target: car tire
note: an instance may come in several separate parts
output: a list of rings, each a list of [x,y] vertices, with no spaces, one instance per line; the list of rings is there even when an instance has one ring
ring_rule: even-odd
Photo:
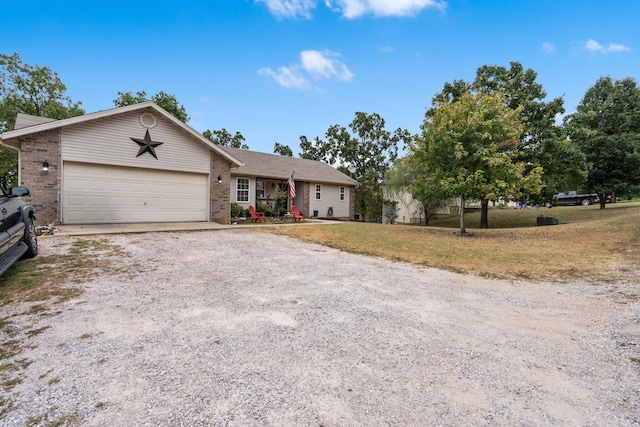
[[[31,258],[35,257],[38,253],[38,247],[36,231],[34,223],[33,218],[29,218],[23,239],[24,243],[26,244],[28,249],[23,256],[23,258]]]
[[[582,198],[581,203],[583,206],[587,206],[591,205],[591,200],[589,199],[583,199]]]

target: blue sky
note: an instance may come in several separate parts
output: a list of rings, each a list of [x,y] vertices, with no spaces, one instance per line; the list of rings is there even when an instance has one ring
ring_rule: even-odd
[[[549,99],[564,95],[566,112],[572,113],[588,88],[601,76],[640,78],[640,32],[638,22],[640,3],[636,0],[601,1],[545,0],[259,0],[161,1],[56,2],[35,0],[30,2],[10,2],[3,6],[3,24],[0,28],[0,53],[18,52],[26,64],[46,66],[58,72],[74,101],[81,101],[87,113],[112,108],[118,91],[145,91],[150,96],[162,90],[176,96],[191,117],[189,125],[200,132],[224,128],[233,133],[240,130],[251,150],[271,153],[275,142],[291,146],[296,156],[300,153],[298,136],[321,137],[332,124],[349,125],[357,111],[380,114],[387,121],[387,129],[404,128],[416,134],[434,95],[455,78],[473,81],[476,69],[483,65],[508,65],[513,60],[538,72],[538,81],[546,89]]]

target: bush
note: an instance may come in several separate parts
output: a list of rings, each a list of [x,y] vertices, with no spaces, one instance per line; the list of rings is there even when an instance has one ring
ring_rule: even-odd
[[[241,206],[236,203],[232,203],[231,206],[231,217],[245,217],[246,215],[246,210]]]
[[[256,211],[258,212],[262,212],[268,217],[272,216],[272,210],[270,206],[266,205],[259,205],[256,207]]]

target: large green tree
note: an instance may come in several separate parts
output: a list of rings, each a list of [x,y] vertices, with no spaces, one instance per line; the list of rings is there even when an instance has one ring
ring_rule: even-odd
[[[623,194],[637,192],[640,185],[640,89],[635,79],[628,77],[621,80],[614,80],[610,77],[602,77],[586,92],[575,113],[565,117],[565,123],[571,140],[585,155],[590,166],[585,186],[587,191],[597,193],[600,199],[600,208],[604,210],[608,195]]]
[[[549,101],[545,100],[547,95],[541,84],[536,81],[537,73],[531,69],[526,69],[518,62],[511,62],[509,68],[495,65],[479,67],[476,72],[476,78],[471,86],[473,90],[488,92],[499,90],[503,92],[507,98],[507,107],[514,109],[521,107],[519,118],[523,125],[520,137],[523,143],[519,158],[525,165],[525,175],[535,168],[543,168],[543,186],[538,194],[522,189],[523,197],[537,204],[549,203],[558,192],[571,188],[576,188],[585,180],[587,165],[583,154],[568,142],[564,128],[557,123],[557,117],[565,112],[562,96]]]
[[[567,140],[565,131],[556,121],[557,116],[565,112],[561,96],[550,101],[545,100],[547,95],[542,86],[536,81],[537,73],[531,69],[526,69],[518,62],[511,62],[509,68],[495,65],[485,65],[477,69],[475,80],[471,83],[455,79],[453,83],[445,83],[443,90],[434,97],[433,104],[454,103],[466,92],[476,92],[491,93],[499,90],[506,96],[506,107],[513,109],[520,108],[519,119],[523,125],[520,137],[523,143],[518,158],[524,165],[524,176],[542,167],[543,185],[530,188],[522,188],[511,196],[524,198],[536,204],[543,204],[552,201],[555,194],[566,189],[578,187],[586,177],[586,164],[584,155]],[[488,208],[489,200],[482,200],[481,227],[488,227]],[[435,111],[435,107],[427,111],[427,117]]]
[[[148,101],[152,101],[181,121],[187,124],[190,119],[184,106],[180,104],[175,96],[162,91],[148,98],[145,91],[139,91],[135,94],[128,92],[118,92],[118,97],[113,101],[116,108]]]
[[[416,137],[411,147],[412,164],[418,167],[413,191],[419,193],[438,192],[440,197],[457,197],[461,198],[460,215],[460,234],[465,234],[464,213],[464,204],[467,199],[492,200],[516,193],[523,187],[531,188],[540,184],[541,169],[535,169],[525,176],[524,164],[518,160],[523,143],[520,137],[523,129],[519,117],[522,107],[514,109],[506,107],[507,98],[501,91],[489,93],[478,92],[461,94],[456,102],[450,103],[446,100],[435,101],[435,107],[427,114],[421,127],[422,133]]]
[[[220,130],[213,130],[215,131],[206,130],[202,135],[215,144],[220,146],[243,149],[248,150],[249,146],[245,142],[245,137],[238,131],[232,136],[224,127]]]
[[[369,114],[362,112],[356,112],[355,118],[349,125],[349,129],[336,124],[327,129],[324,140],[317,137],[311,142],[304,136],[300,136],[302,152],[299,157],[327,162],[332,165],[339,164],[338,169],[354,177],[360,183],[355,192],[355,206],[364,221],[367,218],[380,218],[382,212],[383,198],[382,186],[385,174],[392,163],[397,157],[399,143],[410,143],[411,136],[408,131],[399,128],[392,132],[385,129],[385,120],[377,113]]]
[[[52,71],[49,67],[34,66],[23,63],[18,53],[12,55],[0,54],[0,132],[6,132],[14,129],[16,117],[20,113],[56,119],[62,119],[85,114],[80,102],[73,102],[71,98],[65,94],[67,88],[62,82],[57,72]],[[0,146],[0,181],[6,186],[15,185],[17,177],[17,155]]]

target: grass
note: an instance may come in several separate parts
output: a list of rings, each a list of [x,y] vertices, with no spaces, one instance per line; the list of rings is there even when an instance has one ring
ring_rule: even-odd
[[[124,255],[122,248],[112,244],[106,239],[99,240],[77,240],[70,244],[67,253],[62,255],[42,256],[16,263],[0,278],[0,306],[15,302],[27,302],[50,301],[63,302],[81,295],[83,291],[78,287],[65,285],[70,283],[78,283],[90,277],[94,272],[112,267],[112,257]],[[41,304],[32,305],[32,310],[46,311],[47,307]]]
[[[411,225],[393,225],[353,222],[305,227],[270,227],[261,230],[321,244],[350,252],[374,256],[452,271],[499,278],[565,282],[578,279],[593,282],[627,280],[637,280],[640,261],[640,202],[626,202],[609,205],[603,211],[597,206],[577,206],[519,210],[494,208],[489,210],[489,229],[479,229],[480,212],[472,212],[465,215],[466,230],[473,236],[459,237],[454,234],[459,229],[459,215],[451,215],[430,221],[429,227]],[[559,217],[561,225],[536,227],[536,217],[542,214]]]

